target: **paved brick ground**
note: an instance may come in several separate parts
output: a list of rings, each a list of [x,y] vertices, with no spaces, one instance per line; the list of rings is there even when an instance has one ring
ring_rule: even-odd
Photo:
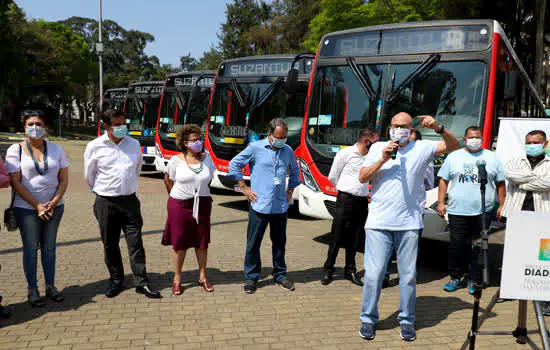
[[[338,279],[329,286],[322,286],[319,281],[327,248],[325,235],[330,229],[330,221],[312,220],[293,213],[288,226],[287,262],[290,276],[296,283],[296,292],[285,292],[270,282],[270,241],[265,240],[262,250],[264,265],[262,286],[254,296],[242,293],[242,267],[245,247],[246,203],[240,196],[221,192],[216,193],[212,220],[213,228],[209,262],[209,279],[217,288],[214,294],[202,293],[197,285],[198,271],[194,255],[191,251],[184,267],[185,294],[177,297],[171,295],[172,266],[170,248],[161,246],[160,241],[165,218],[166,194],[160,176],[142,175],[139,192],[145,221],[144,238],[152,284],[162,290],[163,300],[149,300],[135,293],[131,287],[134,279],[127,273],[126,290],[116,299],[107,299],[103,294],[107,284],[107,271],[103,262],[103,253],[96,222],[91,211],[93,196],[89,194],[82,178],[84,142],[73,141],[62,144],[71,159],[71,182],[66,199],[66,210],[58,238],[57,284],[66,294],[67,300],[62,304],[49,303],[44,309],[33,309],[26,305],[25,281],[22,268],[21,242],[18,233],[0,232],[0,291],[14,316],[10,321],[0,321],[0,349],[91,349],[114,348],[149,349],[302,349],[306,348],[331,349],[381,348],[386,349],[457,349],[463,341],[470,325],[472,298],[463,290],[449,295],[441,290],[445,280],[445,244],[422,241],[419,261],[417,311],[418,341],[409,344],[400,340],[396,317],[399,299],[398,286],[393,286],[383,291],[380,303],[381,320],[376,340],[367,342],[358,337],[361,289],[342,279],[342,269],[337,270]],[[496,307],[485,329],[513,330],[517,314],[517,302],[507,302]],[[480,349],[525,349],[508,336],[485,336],[477,341]],[[491,245],[492,261],[498,261],[503,247],[498,242]],[[0,208],[6,208],[10,194],[5,189],[0,196]],[[486,305],[496,288],[492,287],[485,294],[482,305]],[[531,306],[528,327],[537,328]],[[129,266],[123,240],[121,244],[128,273]],[[534,335],[532,347],[540,347],[540,339]],[[8,143],[0,143],[2,156]],[[357,258],[360,267],[363,256],[359,254]],[[338,263],[341,267],[344,261],[339,257]],[[39,284],[43,285],[42,272]]]

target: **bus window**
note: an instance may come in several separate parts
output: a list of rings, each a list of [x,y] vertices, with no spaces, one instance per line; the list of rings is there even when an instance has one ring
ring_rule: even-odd
[[[478,61],[463,61],[461,62],[440,62],[422,79],[410,82],[393,101],[387,102],[385,117],[382,124],[382,136],[386,136],[392,116],[403,111],[413,116],[413,124],[414,128],[420,128],[418,120],[414,117],[421,115],[432,115],[439,122],[456,135],[462,135],[467,127],[473,125],[479,125],[483,111],[484,93],[484,88],[486,76],[486,64]],[[395,74],[395,86],[398,86],[419,64],[398,64],[392,66],[392,75]],[[421,129],[424,139],[440,140],[440,137],[433,130]]]

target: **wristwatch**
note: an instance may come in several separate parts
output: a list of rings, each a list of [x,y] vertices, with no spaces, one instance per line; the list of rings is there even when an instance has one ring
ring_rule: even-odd
[[[442,134],[445,130],[445,126],[442,124],[440,124],[441,127],[439,131],[434,131],[438,134]]]

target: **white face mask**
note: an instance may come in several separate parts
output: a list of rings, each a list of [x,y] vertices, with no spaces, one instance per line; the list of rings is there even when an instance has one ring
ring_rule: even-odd
[[[35,125],[26,128],[25,131],[27,135],[28,136],[33,139],[39,139],[44,137],[46,131],[45,128]]]
[[[397,141],[401,145],[405,143],[409,140],[411,133],[411,129],[401,128],[393,128],[393,126],[390,130],[390,139],[393,141]]]
[[[480,138],[473,138],[469,139],[466,139],[465,143],[467,148],[472,151],[476,151],[481,149],[482,141],[482,139]]]

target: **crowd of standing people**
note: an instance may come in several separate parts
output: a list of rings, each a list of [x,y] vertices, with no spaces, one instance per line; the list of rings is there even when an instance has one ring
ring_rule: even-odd
[[[439,214],[449,218],[450,237],[448,266],[450,279],[443,288],[450,293],[466,286],[472,294],[480,274],[472,265],[472,240],[482,227],[482,216],[479,189],[476,166],[481,158],[485,162],[488,175],[487,211],[500,219],[517,210],[550,212],[550,157],[543,152],[548,143],[546,134],[540,130],[532,130],[525,137],[525,156],[502,164],[493,152],[482,148],[482,131],[476,126],[467,128],[463,137],[464,148],[459,150],[459,139],[431,116],[418,116],[420,125],[440,135],[441,141],[422,140],[410,114],[402,112],[391,118],[390,141],[382,142],[376,131],[368,128],[361,130],[356,144],[341,150],[336,154],[329,176],[338,193],[331,237],[321,282],[325,286],[333,281],[336,259],[340,248],[346,249],[344,278],[363,288],[360,335],[363,339],[374,340],[379,317],[378,306],[381,290],[387,281],[388,268],[395,253],[399,276],[400,303],[398,316],[402,340],[415,341],[416,264],[419,238],[422,232],[426,193],[434,184],[434,158],[449,154],[439,172]],[[0,188],[12,187],[12,199],[4,220],[13,219],[21,234],[28,301],[34,308],[46,305],[37,285],[38,248],[40,252],[45,282],[45,297],[55,302],[63,302],[64,296],[55,286],[57,232],[64,213],[64,197],[69,181],[69,161],[61,147],[47,140],[44,116],[41,111],[28,111],[23,118],[26,139],[8,148],[5,165],[0,159]],[[104,249],[104,260],[110,276],[106,296],[111,299],[123,291],[124,269],[119,243],[121,232],[125,235],[136,292],[150,298],[162,297],[149,282],[142,236],[143,221],[140,202],[136,194],[142,163],[140,143],[127,135],[126,118],[122,111],[108,110],[101,116],[105,133],[88,144],[84,156],[84,178],[95,198],[93,208]],[[292,148],[286,144],[288,129],[286,121],[276,118],[269,123],[268,135],[265,139],[251,143],[229,163],[230,174],[250,203],[244,264],[244,293],[255,294],[261,271],[260,247],[268,225],[272,244],[273,282],[289,292],[296,288],[287,276],[286,253],[288,211],[294,190],[300,183],[299,168]],[[176,143],[181,153],[171,158],[165,172],[164,181],[168,195],[167,208],[168,214],[161,244],[172,247],[174,274],[172,289],[174,295],[182,295],[181,274],[187,250],[194,248],[199,268],[199,286],[208,293],[215,290],[206,273],[211,227],[212,198],[209,187],[216,169],[203,143],[199,125],[186,125],[178,128]],[[365,273],[362,281],[355,264],[356,251],[364,248]],[[250,187],[245,183],[241,169],[250,166]],[[0,318],[9,317],[9,312],[0,305]]]

